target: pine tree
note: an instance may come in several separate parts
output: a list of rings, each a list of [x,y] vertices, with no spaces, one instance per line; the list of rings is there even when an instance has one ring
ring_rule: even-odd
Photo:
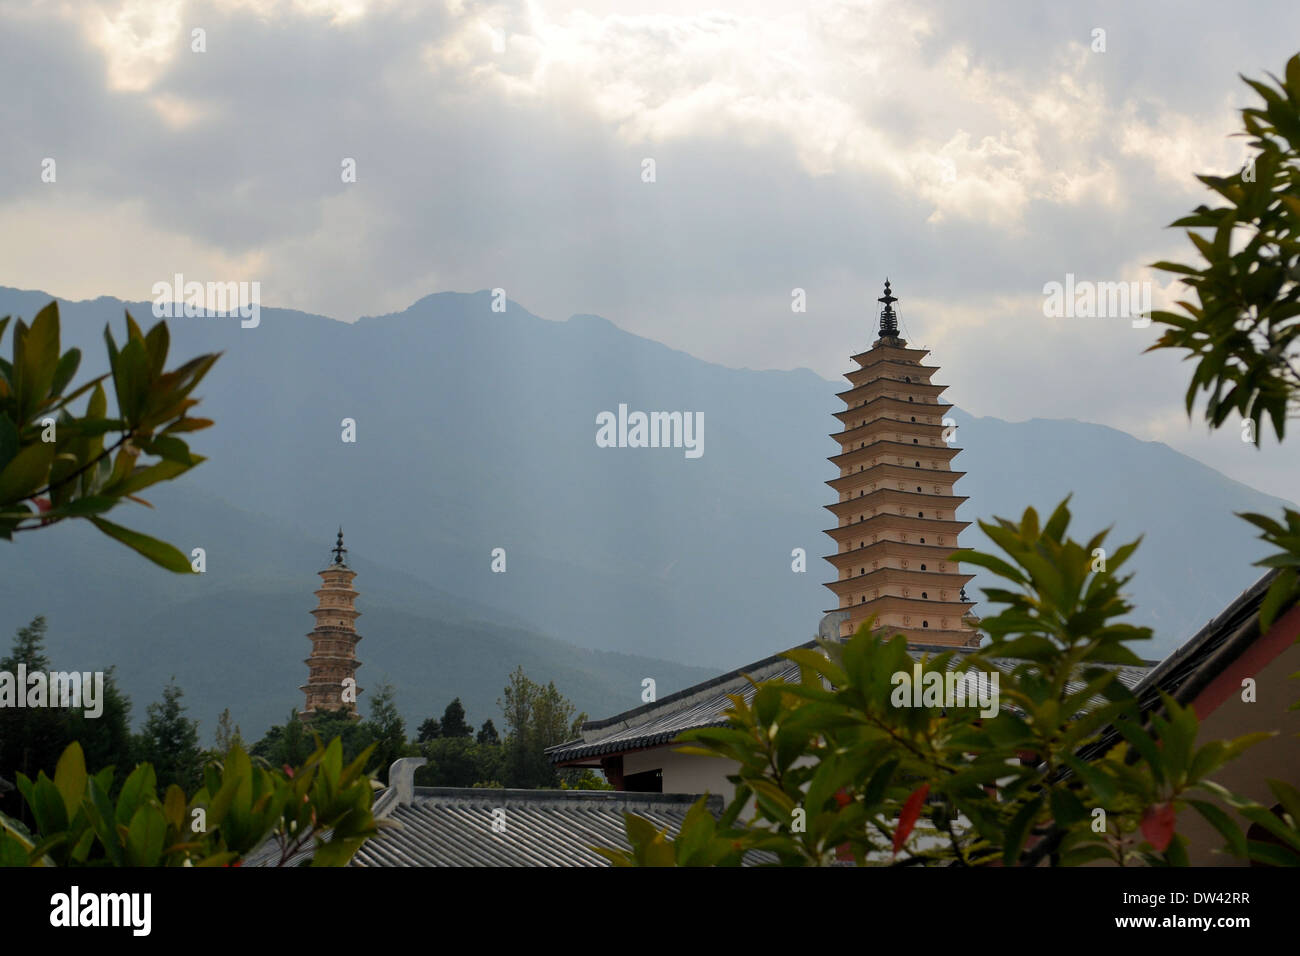
[[[313,741],[295,707],[284,725],[273,725],[249,750],[250,755],[262,758],[273,768],[294,767],[300,766],[311,752]],[[351,762],[347,752],[347,744],[344,740],[345,759]],[[347,725],[355,728],[355,722],[346,717]]]
[[[70,712],[67,736],[69,742],[76,739],[82,747],[87,767],[97,771],[113,765],[118,771],[114,779],[114,794],[135,764],[134,744],[130,729],[131,700],[119,689],[115,679],[115,668],[109,668],[104,675],[102,711],[98,718],[86,717],[83,709]]]
[[[435,718],[428,718],[419,725],[417,736],[417,740],[421,743],[426,743],[442,736],[442,730],[439,721]]]
[[[34,780],[41,769],[52,775],[59,756],[69,740],[67,733],[68,713],[56,707],[18,708],[10,701],[0,708],[0,775],[13,782],[20,771]],[[51,665],[43,647],[47,626],[45,616],[38,616],[17,632],[10,655],[0,660],[0,671],[12,676],[14,694],[26,694],[28,687],[17,685],[20,665],[24,666],[27,676],[39,672],[48,674]]]
[[[368,767],[378,771],[377,776],[386,785],[388,770],[392,762],[406,754],[407,746],[404,721],[397,708],[393,688],[385,681],[374,692],[370,702],[371,716],[365,727],[377,743]]]
[[[229,708],[225,708],[218,719],[214,735],[214,753],[219,757],[224,757],[237,743],[242,749],[245,745],[242,738],[242,734],[238,725],[233,726]]]
[[[500,741],[499,735],[494,725],[493,721],[489,718],[481,727],[477,736],[477,742],[481,745],[498,745]]]
[[[463,737],[472,737],[474,728],[466,722],[464,708],[458,696],[449,704],[445,710],[441,726],[443,736],[448,738]]]
[[[146,722],[139,739],[139,760],[151,763],[156,773],[158,790],[162,793],[173,782],[189,793],[199,780],[202,767],[202,755],[199,742],[198,722],[185,716],[185,708],[181,701],[183,693],[172,678],[163,692],[163,700],[148,705]]]

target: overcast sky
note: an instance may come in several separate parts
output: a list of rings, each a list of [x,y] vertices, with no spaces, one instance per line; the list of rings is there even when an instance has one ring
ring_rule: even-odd
[[[511,299],[550,320],[594,312],[631,331],[729,367],[806,368],[836,379],[873,337],[883,277],[892,278],[906,337],[932,350],[950,399],[973,415],[1080,418],[1167,443],[1251,485],[1294,500],[1300,441],[1255,451],[1233,427],[1211,436],[1181,410],[1189,368],[1172,355],[1141,356],[1156,334],[1123,318],[1045,318],[1043,284],[1057,280],[1150,281],[1158,308],[1175,288],[1145,265],[1162,258],[1193,261],[1188,242],[1166,224],[1207,198],[1194,172],[1231,173],[1247,158],[1236,111],[1254,100],[1236,74],[1279,73],[1300,44],[1300,7],[1293,2],[1095,4],[872,2],[475,3],[471,0],[246,2],[0,2],[0,283],[75,298],[152,299],[152,285],[181,271],[188,279],[260,281],[262,305],[299,308],[343,320],[400,310],[427,293],[503,287]],[[806,290],[807,312],[791,311],[793,289]],[[44,159],[56,160],[56,182],[41,182]],[[355,159],[356,183],[343,183],[342,162]]]

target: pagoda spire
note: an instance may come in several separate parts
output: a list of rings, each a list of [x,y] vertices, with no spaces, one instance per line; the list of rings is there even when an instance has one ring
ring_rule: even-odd
[[[340,525],[338,532],[336,545],[332,552],[334,555],[334,564],[346,566],[346,557],[347,550],[343,545],[343,533]]]
[[[879,338],[898,338],[897,316],[892,304],[899,300],[892,293],[889,279],[887,277],[884,288],[884,295],[876,300],[884,304],[880,314]]]

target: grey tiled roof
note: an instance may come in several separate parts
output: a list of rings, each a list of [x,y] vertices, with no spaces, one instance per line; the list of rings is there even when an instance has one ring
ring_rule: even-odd
[[[583,737],[548,748],[548,756],[556,763],[653,746],[670,742],[680,733],[688,729],[726,725],[724,713],[730,705],[729,694],[744,694],[747,700],[751,700],[754,691],[745,674],[758,681],[774,679],[793,681],[799,678],[799,665],[776,655],[678,692],[655,702],[607,719],[583,724]],[[805,647],[817,646],[813,641]]]
[[[754,689],[748,678],[758,681],[771,680],[796,681],[800,678],[798,665],[778,654],[685,689],[660,700],[609,718],[584,724],[581,737],[549,748],[547,753],[554,764],[588,760],[605,754],[620,753],[668,744],[685,730],[727,725],[725,713],[731,705],[729,695],[742,694],[747,701],[752,700]],[[909,645],[909,653],[915,660],[924,655],[935,656],[944,652],[955,652],[950,666],[958,666],[961,658],[975,651],[969,647]],[[1152,664],[1140,666],[1101,665],[1116,670],[1121,682],[1132,689],[1148,674]],[[992,659],[991,663],[1005,673],[1021,662],[1008,659]],[[1083,682],[1071,682],[1067,687],[1071,692],[1082,688]],[[817,648],[817,640],[804,643],[800,648]]]
[[[634,793],[607,791],[505,790],[416,787],[411,804],[390,805],[384,818],[390,823],[358,850],[350,866],[605,866],[610,865],[589,847],[629,848],[624,835],[624,811],[638,814],[675,835],[689,808],[699,795]],[[504,832],[493,831],[494,811],[504,810]],[[722,798],[711,796],[709,805],[715,816],[722,812]]]

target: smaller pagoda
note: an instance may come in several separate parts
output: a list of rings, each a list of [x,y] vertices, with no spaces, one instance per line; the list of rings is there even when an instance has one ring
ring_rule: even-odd
[[[312,643],[310,655],[305,661],[309,669],[308,682],[300,687],[307,699],[300,718],[309,722],[317,713],[347,710],[354,718],[358,716],[356,702],[361,690],[356,684],[356,672],[360,664],[356,656],[356,646],[361,638],[356,631],[355,623],[359,613],[354,606],[358,593],[351,585],[357,573],[347,566],[342,530],[340,526],[331,564],[318,572],[323,580],[320,589],[315,590],[319,605],[312,611],[317,623],[308,636]]]

